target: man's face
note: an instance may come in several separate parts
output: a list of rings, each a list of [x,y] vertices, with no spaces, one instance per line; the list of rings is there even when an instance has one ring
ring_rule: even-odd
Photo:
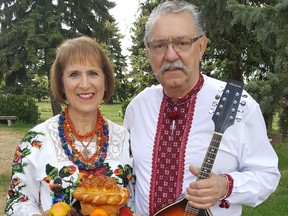
[[[184,51],[178,49],[181,48],[186,47],[184,42],[199,36],[194,28],[190,14],[186,13],[180,13],[178,14],[167,14],[159,16],[155,21],[154,25],[153,25],[149,35],[149,42],[146,50],[148,58],[156,79],[161,83],[165,90],[169,96],[169,91],[173,91],[178,90],[182,94],[185,94],[192,89],[197,82],[199,74],[199,64],[206,47],[207,40],[205,36],[200,37],[199,39],[192,43],[191,47]],[[171,42],[163,53],[156,53],[152,51],[162,46],[161,42],[166,41]],[[162,72],[161,69],[166,63],[173,63]],[[177,62],[182,64],[187,70],[182,69],[181,64],[177,66],[172,64]],[[151,45],[151,44],[153,45],[153,50]],[[181,95],[177,97],[185,96]]]

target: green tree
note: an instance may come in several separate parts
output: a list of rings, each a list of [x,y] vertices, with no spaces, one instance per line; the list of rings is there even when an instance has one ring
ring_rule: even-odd
[[[124,36],[123,35],[119,33],[117,28],[116,23],[111,23],[111,29],[113,29],[113,35],[110,39],[109,37],[109,42],[106,41],[106,44],[103,44],[103,46],[107,51],[107,53],[112,62],[114,70],[115,78],[115,87],[114,94],[112,98],[112,100],[119,102],[121,102],[127,99],[127,80],[125,74],[127,69],[127,65],[126,61],[127,57],[122,55],[121,50],[122,52],[121,45],[118,40],[124,38]],[[110,99],[109,103],[113,102]]]
[[[272,117],[275,112],[279,112],[279,122],[280,130],[284,138],[287,138],[288,128],[288,124],[287,120],[288,112],[288,38],[288,25],[286,16],[288,13],[288,0],[270,1],[264,1],[256,7],[254,6],[244,5],[234,0],[230,0],[230,4],[229,9],[233,14],[234,19],[233,20],[234,23],[243,23],[246,27],[248,31],[253,31],[264,50],[270,50],[271,55],[267,56],[272,60],[272,66],[271,68],[263,79],[259,79],[259,77],[252,77],[251,81],[248,83],[247,88],[259,99],[261,107],[264,111],[265,118],[268,123],[268,128],[272,128]]]
[[[132,68],[129,74],[131,80],[130,90],[133,92],[132,97],[138,93],[146,87],[154,84],[158,84],[157,80],[155,79],[148,61],[146,56],[144,43],[143,41],[145,29],[145,24],[149,15],[155,6],[159,4],[162,1],[157,0],[153,1],[148,1],[144,3],[141,3],[140,8],[141,13],[138,18],[134,23],[134,27],[131,31],[132,33],[131,37],[133,42],[133,44],[130,50],[132,54],[130,57],[131,63]]]
[[[27,84],[27,88],[26,86],[23,91],[24,95],[29,95],[32,97],[37,99],[38,101],[39,102],[46,98],[47,98],[51,95],[49,95],[48,82],[48,77],[46,76],[39,76],[39,74],[35,74],[34,77],[29,78],[29,80]]]
[[[96,39],[101,44],[105,47],[109,47],[108,52],[112,50],[120,53],[109,56],[117,58],[121,56],[120,60],[112,59],[117,64],[124,61],[119,48],[112,49],[114,45],[120,47],[119,35],[117,34],[118,30],[114,24],[115,20],[109,13],[109,9],[114,7],[116,3],[105,0],[80,0],[70,1],[66,0],[62,1],[50,0],[41,1],[35,0],[17,0],[13,1],[7,0],[0,0],[0,22],[1,26],[0,35],[0,78],[5,81],[6,88],[15,88],[15,83],[19,83],[23,89],[29,82],[29,74],[39,73],[39,75],[48,75],[52,63],[55,57],[55,50],[60,43],[65,39],[82,35],[86,35]],[[53,113],[57,114],[61,108],[52,98],[52,105]],[[108,43],[113,41],[112,45]]]

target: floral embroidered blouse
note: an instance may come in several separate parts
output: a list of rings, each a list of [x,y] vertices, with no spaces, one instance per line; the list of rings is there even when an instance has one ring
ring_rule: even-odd
[[[129,189],[131,196],[128,202],[128,207],[133,207],[134,198],[133,193],[133,185],[135,180],[132,171],[132,158],[130,157],[129,142],[129,133],[125,128],[106,119],[109,131],[109,144],[106,158],[102,166],[94,170],[87,171],[79,170],[77,166],[69,160],[62,147],[58,130],[58,123],[59,115],[49,119],[42,123],[36,126],[27,133],[17,148],[13,159],[12,170],[12,176],[7,197],[7,203],[5,211],[5,215],[28,216],[35,214],[41,214],[41,210],[45,211],[49,210],[53,203],[61,200],[71,205],[77,203],[71,194],[77,187],[82,178],[91,174],[104,174],[114,178],[120,185]],[[88,148],[93,152],[95,151],[96,143],[91,143]],[[75,142],[76,148],[81,151],[83,147],[80,142]]]

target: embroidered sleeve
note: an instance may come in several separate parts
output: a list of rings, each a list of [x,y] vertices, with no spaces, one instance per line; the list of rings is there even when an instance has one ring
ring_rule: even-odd
[[[26,203],[16,203],[13,205],[13,209],[11,209],[13,213],[10,213],[12,214],[6,212],[6,215],[21,216],[31,216],[37,214],[37,215],[41,215],[41,214],[38,207],[34,205],[35,204],[28,202],[24,202]]]
[[[35,161],[32,160],[38,160],[35,156],[40,149],[42,144],[39,140],[39,137],[45,134],[30,130],[25,136],[22,141],[17,148],[13,159],[12,166],[12,176],[7,196],[7,203],[5,211],[5,215],[19,215],[23,216],[36,214],[40,214],[39,203],[39,192],[40,182],[36,181]]]
[[[109,143],[110,147],[110,154],[108,158],[110,160],[118,161],[118,165],[115,167],[113,167],[113,173],[117,179],[118,184],[123,186],[127,188],[130,192],[130,198],[127,205],[134,211],[134,192],[135,176],[133,170],[133,159],[131,154],[130,145],[130,134],[127,129],[114,123],[110,122],[109,127],[110,132],[111,130],[111,142]]]
[[[124,185],[130,192],[130,197],[128,201],[127,206],[130,207],[133,212],[135,211],[134,207],[135,199],[134,190],[135,190],[134,186],[135,186],[136,177],[133,170],[133,158],[131,153],[130,138],[130,133],[125,129],[124,136],[123,155],[125,166],[124,164],[123,170],[124,176],[125,176],[123,180],[124,181]]]

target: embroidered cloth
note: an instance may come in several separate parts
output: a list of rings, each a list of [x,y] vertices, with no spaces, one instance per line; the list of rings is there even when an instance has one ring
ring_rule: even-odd
[[[185,96],[177,99],[169,98],[165,93],[162,101],[159,115],[156,135],[154,143],[153,156],[154,160],[152,166],[152,177],[150,195],[150,216],[162,208],[176,201],[182,191],[184,168],[185,152],[189,133],[191,128],[197,94],[203,85],[203,78],[201,74],[195,87]]]

